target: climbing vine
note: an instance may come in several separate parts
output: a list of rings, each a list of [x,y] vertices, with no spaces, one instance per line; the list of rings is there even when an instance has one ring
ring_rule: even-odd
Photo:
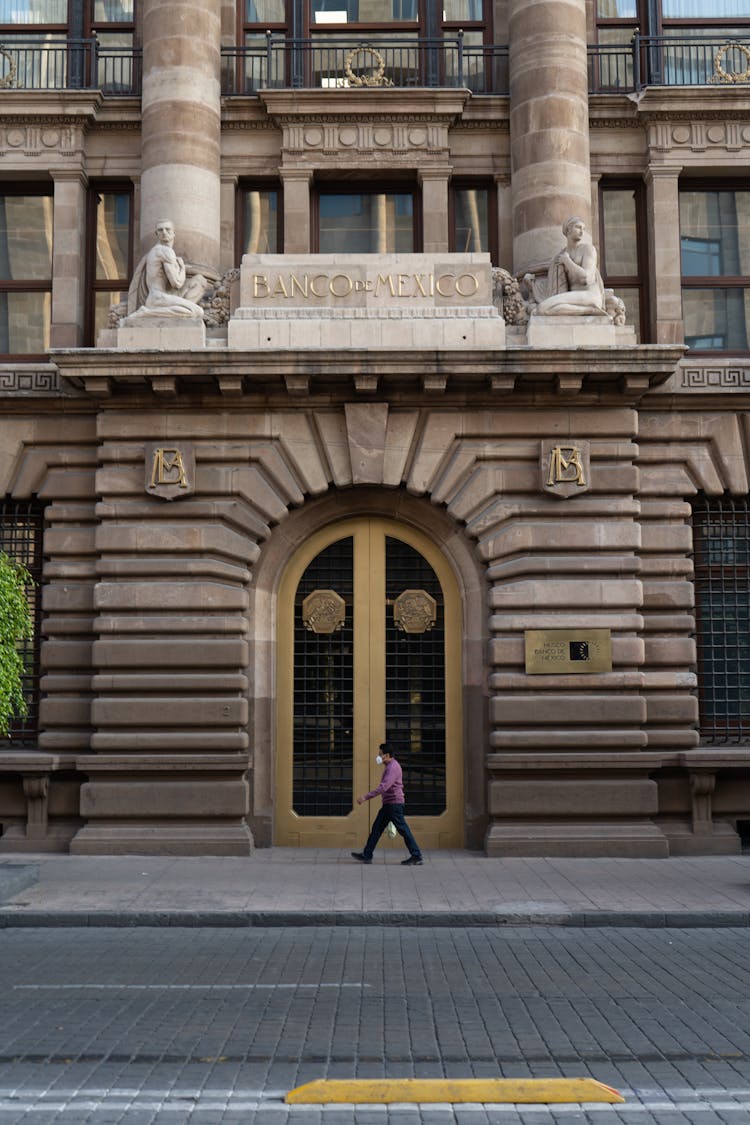
[[[8,735],[11,718],[15,716],[25,717],[27,710],[22,688],[23,662],[16,642],[32,637],[33,625],[26,589],[32,581],[27,569],[0,551],[0,737]]]

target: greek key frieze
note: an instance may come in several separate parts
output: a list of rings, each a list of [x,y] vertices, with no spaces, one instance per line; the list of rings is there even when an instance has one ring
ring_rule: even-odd
[[[58,395],[63,393],[61,376],[57,370],[21,370],[0,370],[0,396],[43,396]]]
[[[750,390],[750,367],[713,367],[709,366],[703,367],[682,367],[682,378],[681,387],[687,390],[710,390],[714,389],[741,390]]]

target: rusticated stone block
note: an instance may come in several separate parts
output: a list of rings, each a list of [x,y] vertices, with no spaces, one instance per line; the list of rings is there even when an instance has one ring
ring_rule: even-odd
[[[531,816],[535,817],[562,816],[590,816],[594,809],[597,816],[629,816],[652,815],[658,811],[658,793],[656,783],[648,778],[613,777],[564,779],[558,776],[543,777],[536,773],[529,780],[507,779],[490,782],[490,814],[498,816]]]
[[[92,705],[92,721],[95,726],[105,727],[114,726],[173,727],[190,726],[205,727],[239,725],[246,725],[248,716],[247,700],[210,697],[200,698],[150,698],[146,697],[118,699],[109,697],[96,699]]]
[[[162,640],[146,637],[121,640],[108,639],[96,641],[93,646],[92,659],[94,666],[101,669],[130,668],[152,668],[161,669],[199,667],[243,668],[247,666],[249,655],[248,642],[231,636],[224,640],[204,639],[197,645],[195,640],[179,639]]]
[[[96,818],[103,817],[174,819],[184,817],[240,817],[246,815],[249,808],[247,783],[244,779],[220,780],[203,777],[198,780],[182,780],[168,777],[161,779],[152,776],[142,780],[124,779],[116,781],[89,780],[81,788],[81,816]]]
[[[685,694],[680,696],[649,695],[646,697],[648,723],[673,724],[677,722],[694,723],[698,722],[698,701],[694,696]]]
[[[654,665],[684,666],[688,667],[694,665],[696,660],[696,650],[695,641],[691,638],[679,636],[672,636],[668,637],[648,637],[645,642],[645,659],[647,664]]]
[[[43,643],[41,651],[41,669],[65,669],[78,670],[92,667],[92,642],[88,640],[65,641],[55,638]]]
[[[523,696],[519,694],[493,696],[490,702],[491,721],[504,727],[515,725],[534,726],[566,726],[583,727],[590,725],[606,727],[621,724],[627,727],[643,723],[646,719],[646,707],[644,699],[639,695],[584,694],[580,693],[565,695],[550,693]],[[551,748],[554,743],[554,732],[550,732],[548,739]]]
[[[643,604],[652,609],[691,609],[694,603],[693,587],[691,583],[683,581],[665,581],[649,580],[643,580]]]
[[[73,727],[88,726],[90,719],[91,700],[84,696],[47,697],[41,701],[39,711],[41,726],[60,726]]]
[[[245,611],[248,605],[248,595],[244,589],[223,584],[204,582],[190,583],[162,581],[137,583],[100,583],[95,590],[95,608],[101,611],[125,610],[198,611],[204,612],[234,610]]]

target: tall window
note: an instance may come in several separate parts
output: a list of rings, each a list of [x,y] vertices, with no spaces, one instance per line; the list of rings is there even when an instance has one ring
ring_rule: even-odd
[[[133,270],[132,253],[132,188],[128,185],[116,186],[92,186],[89,198],[88,275],[89,306],[86,327],[86,340],[91,345],[95,345],[100,330],[107,327],[110,306],[126,300],[130,278]]]
[[[411,189],[355,190],[350,186],[339,189],[320,188],[317,194],[317,224],[318,250],[322,253],[410,253],[417,249],[415,192]]]
[[[112,93],[128,93],[134,88],[133,60],[135,0],[89,0],[88,25],[85,30],[87,37],[95,37],[97,42],[97,57],[96,74],[92,76],[92,83],[105,92]]]
[[[497,261],[496,206],[494,185],[456,181],[451,184],[451,249],[455,252],[489,252],[493,261]]]
[[[698,665],[698,684],[701,738],[704,743],[742,743],[750,739],[750,510],[747,498],[699,496],[693,504],[693,531]]]
[[[486,50],[491,38],[489,0],[443,0],[439,5],[431,0],[245,0],[240,4],[242,55],[237,61],[237,75],[224,74],[225,87],[250,91],[267,86],[313,86],[335,88],[360,85],[358,79],[394,86],[464,85],[485,93],[489,63]]]
[[[680,190],[680,227],[683,309],[686,343],[695,350],[744,352],[750,350],[748,327],[750,320],[750,190],[717,184],[712,190],[686,181]]]
[[[614,181],[600,184],[600,270],[605,285],[613,289],[626,305],[627,323],[634,325],[639,343],[648,339],[647,318],[646,268],[641,233],[644,228],[643,211],[644,204],[642,182]]]
[[[252,254],[263,253],[274,254],[282,252],[282,222],[281,191],[278,185],[260,183],[241,186],[239,193],[239,215],[238,228],[240,236],[239,257],[241,261],[242,254]]]
[[[11,724],[10,741],[0,738],[0,746],[34,744],[38,733],[41,612],[43,507],[35,501],[16,501],[0,497],[0,550],[13,559],[23,564],[30,573],[33,584],[26,594],[29,598],[33,625],[33,637],[20,642],[19,649],[23,664],[22,687],[28,710],[27,717],[14,719]]]
[[[8,88],[35,89],[59,89],[69,87],[98,87],[107,92],[130,92],[133,81],[134,0],[0,0],[0,38],[3,53],[0,59],[0,77]]]
[[[747,63],[742,44],[733,45],[732,39],[746,40],[750,27],[750,0],[597,0],[597,40],[607,51],[598,61],[599,73],[597,89],[633,85],[632,55],[629,59],[628,47],[636,30],[649,38],[643,44],[639,59],[642,82],[669,85],[703,84],[716,79],[717,51],[725,71],[734,74],[745,72]]]
[[[13,356],[42,357],[50,343],[53,235],[53,203],[51,189],[45,187],[7,188],[0,190],[0,354]]]

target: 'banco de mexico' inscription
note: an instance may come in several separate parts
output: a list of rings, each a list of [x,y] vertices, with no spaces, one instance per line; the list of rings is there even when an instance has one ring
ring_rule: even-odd
[[[240,306],[251,309],[295,307],[332,309],[419,306],[490,306],[492,302],[492,282],[489,256],[481,254],[429,255],[323,255],[292,257],[285,255],[246,256],[242,266]]]

